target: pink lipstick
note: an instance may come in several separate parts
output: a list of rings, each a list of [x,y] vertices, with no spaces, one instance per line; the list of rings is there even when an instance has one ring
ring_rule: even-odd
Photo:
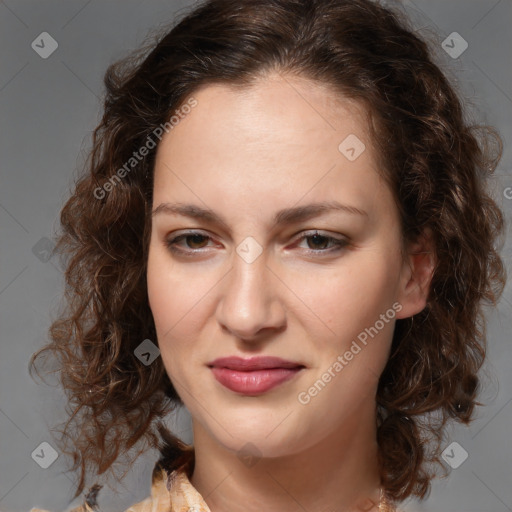
[[[306,367],[299,363],[285,360],[280,358],[268,357],[255,357],[247,359],[236,357],[219,358],[207,364],[211,369],[214,376],[221,384],[232,391],[246,395],[253,396],[261,394],[289,380]]]

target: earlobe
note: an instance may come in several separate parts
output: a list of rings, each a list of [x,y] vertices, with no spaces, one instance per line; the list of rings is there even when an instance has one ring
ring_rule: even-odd
[[[402,304],[402,308],[396,318],[408,318],[420,312],[425,308],[436,263],[435,246],[432,232],[430,228],[426,228],[420,237],[413,243],[409,247],[407,259],[404,263],[398,301]]]

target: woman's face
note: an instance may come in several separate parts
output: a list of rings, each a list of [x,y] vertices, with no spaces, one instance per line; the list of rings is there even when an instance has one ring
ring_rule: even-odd
[[[263,456],[277,456],[301,451],[374,413],[377,381],[387,361],[395,321],[423,309],[408,298],[409,267],[401,260],[399,217],[390,192],[377,173],[381,159],[372,149],[362,111],[356,104],[335,96],[329,89],[298,78],[272,76],[241,92],[220,84],[202,87],[193,96],[198,103],[160,140],[155,167],[152,231],[148,260],[148,292],[162,358],[169,377],[193,417],[193,421],[225,447],[236,450],[251,441]],[[264,356],[281,358],[292,364],[257,361],[263,369],[240,368],[230,362],[211,363],[223,357],[256,358]],[[183,215],[171,207],[184,207]]]

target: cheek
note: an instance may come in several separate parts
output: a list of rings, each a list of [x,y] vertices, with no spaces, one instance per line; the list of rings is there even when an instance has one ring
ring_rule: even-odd
[[[187,321],[187,313],[191,311],[201,296],[204,296],[206,290],[201,289],[199,280],[194,281],[190,275],[184,274],[177,265],[173,265],[171,259],[164,254],[156,251],[149,253],[148,260],[147,283],[149,304],[154,318],[157,329],[160,333],[166,333],[183,318],[182,323]]]
[[[196,357],[197,341],[204,319],[207,318],[209,305],[208,292],[212,290],[212,284],[203,278],[199,278],[197,271],[193,274],[185,272],[176,265],[172,265],[169,258],[164,255],[150,253],[148,260],[147,283],[149,304],[155,324],[161,356],[165,367],[169,374],[177,375],[182,371],[174,365],[174,361],[191,361]]]
[[[176,361],[183,361],[186,355],[182,352],[186,345],[181,342],[186,332],[182,331],[185,325],[184,321],[187,317],[185,315],[187,306],[184,301],[179,299],[181,295],[180,281],[176,279],[171,280],[171,274],[164,266],[158,265],[155,258],[148,260],[148,271],[147,275],[148,297],[156,329],[157,339],[163,364],[176,389],[177,382],[173,381],[173,377],[181,381],[180,365],[176,365]],[[184,320],[180,321],[184,316]]]
[[[161,331],[164,326],[162,322],[169,322],[178,303],[176,289],[169,280],[171,275],[166,267],[159,260],[159,258],[150,254],[148,258],[147,284],[149,305],[153,315],[157,331]]]
[[[338,271],[327,274],[323,277],[317,275],[311,276],[308,281],[303,281],[303,292],[308,296],[307,303],[312,305],[312,309],[336,334],[347,333],[348,329],[364,328],[373,323],[392,305],[396,283],[396,269],[390,261],[386,262],[370,257],[354,254],[352,260],[341,266]]]

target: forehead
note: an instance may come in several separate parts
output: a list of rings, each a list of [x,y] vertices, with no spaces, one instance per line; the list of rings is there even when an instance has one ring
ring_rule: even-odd
[[[296,77],[273,75],[244,88],[234,87],[223,84],[209,84],[198,89],[191,95],[197,103],[162,139],[158,148],[155,166],[154,202],[171,200],[186,195],[191,200],[216,200],[220,196],[243,196],[256,203],[255,196],[268,195],[272,200],[279,199],[286,204],[295,203],[307,194],[309,200],[340,199],[338,191],[346,196],[365,194],[375,195],[380,186],[374,153],[368,133],[365,109],[361,105],[340,95],[327,86]],[[350,160],[340,147],[345,140],[365,148],[356,159]]]
[[[208,126],[222,124],[222,131],[235,136],[235,140],[254,141],[268,142],[267,137],[277,143],[290,142],[291,137],[298,140],[306,137],[325,140],[330,135],[336,140],[345,132],[350,130],[368,140],[366,110],[361,103],[343,96],[329,85],[294,75],[274,73],[260,78],[248,86],[220,83],[206,84],[197,89],[193,95],[198,104],[190,118],[184,125],[193,125],[195,130],[208,131]],[[204,121],[210,121],[205,126]]]

